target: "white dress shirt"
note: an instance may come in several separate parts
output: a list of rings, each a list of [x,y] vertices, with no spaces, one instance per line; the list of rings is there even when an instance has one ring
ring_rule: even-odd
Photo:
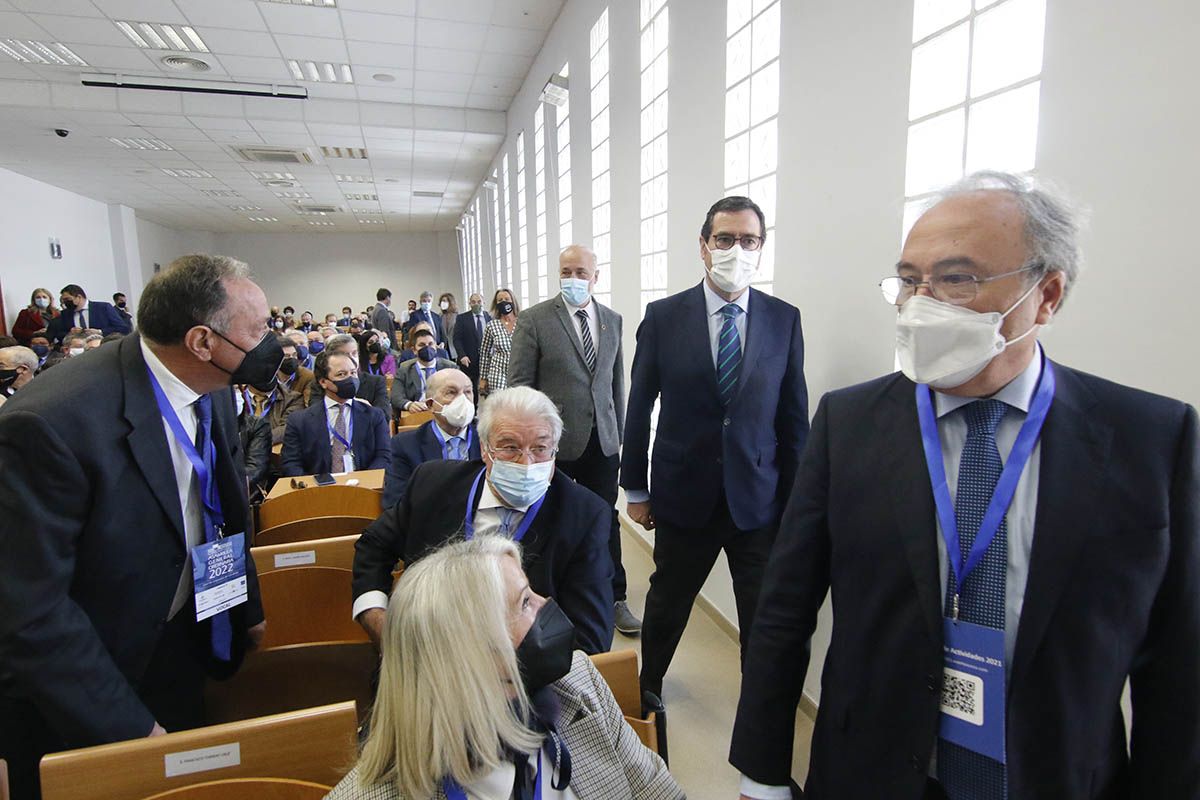
[[[346,438],[352,443],[352,400],[340,403],[326,395],[325,402],[329,431],[329,440],[331,449],[335,440],[332,431],[335,430],[339,408],[344,408],[344,417],[346,429]],[[331,464],[331,471],[337,473],[355,471],[354,460],[351,446],[347,447],[343,459],[343,464]]]
[[[506,761],[497,768],[476,782],[462,787],[469,800],[508,800],[512,797],[516,765],[510,761]],[[541,797],[545,800],[577,800],[577,796],[569,786],[561,791],[554,789],[551,780],[543,780]],[[539,758],[531,757],[529,761],[534,777],[536,776]]]
[[[179,496],[186,542],[189,551],[204,541],[203,522],[203,509],[198,485],[192,464],[165,418],[163,424],[174,470],[175,480]],[[200,396],[174,375],[158,358],[143,339],[139,342],[143,357],[194,446],[198,422],[193,404]],[[172,619],[187,602],[192,589],[192,571],[190,559],[185,563],[169,613]]]
[[[78,308],[73,311],[75,326],[85,330],[89,327],[90,315],[89,311],[90,301],[85,303],[82,307]]]
[[[719,346],[720,331],[724,323],[724,316],[721,310],[730,302],[724,299],[713,290],[706,279],[702,283],[704,293],[710,339],[710,345],[714,369],[717,367],[717,357]],[[746,289],[733,303],[744,312],[735,316],[735,324],[738,334],[741,348],[744,354],[749,306],[750,290]]]
[[[576,335],[581,345],[583,345],[582,322],[576,314],[581,310],[586,313],[589,332],[593,344],[593,348],[598,358],[599,350],[599,339],[598,334],[599,330],[598,315],[595,300],[590,298],[586,306],[578,307],[572,305],[564,300],[566,308],[572,319]]]

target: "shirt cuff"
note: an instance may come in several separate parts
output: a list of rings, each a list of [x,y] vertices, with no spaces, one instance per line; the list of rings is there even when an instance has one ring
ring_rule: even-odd
[[[740,793],[745,796],[754,800],[791,800],[792,796],[791,788],[787,786],[774,786],[761,784],[752,780],[743,774],[740,781]]]
[[[364,593],[355,600],[352,607],[352,619],[356,620],[362,613],[369,609],[378,608],[386,610],[387,606],[388,598],[387,594],[381,591],[373,590]]]
[[[644,503],[650,501],[650,492],[645,489],[631,490],[626,488],[625,492],[626,498],[628,503]]]

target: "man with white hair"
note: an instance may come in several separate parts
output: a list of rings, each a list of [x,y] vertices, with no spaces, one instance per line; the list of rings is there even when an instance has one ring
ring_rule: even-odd
[[[576,627],[576,647],[592,654],[609,650],[613,627],[612,566],[607,547],[612,511],[602,500],[554,468],[563,426],[555,404],[542,392],[523,386],[492,393],[482,408],[477,427],[483,459],[428,461],[413,470],[405,495],[366,529],[356,544],[353,570],[354,616],[378,645],[394,569],[399,561],[409,564],[452,538],[495,534],[520,542],[531,588],[542,596],[553,597]]]
[[[32,380],[38,367],[39,361],[38,357],[32,349],[19,345],[4,348],[0,348],[0,406],[18,390]]]
[[[886,300],[897,307],[896,341],[902,372],[825,395],[818,410],[767,571],[745,665],[730,760],[743,774],[742,794],[750,798],[789,797],[793,731],[819,608],[832,592],[832,631],[804,795],[808,798],[888,797],[893,800],[1039,798],[1062,800],[1199,797],[1200,787],[1200,452],[1195,409],[1183,403],[1111,383],[1051,361],[1038,342],[1038,332],[1055,317],[1079,272],[1078,218],[1063,201],[1019,176],[981,172],[946,190],[913,226],[893,274],[880,283]],[[1130,681],[1133,713],[1128,747],[1120,695]]]

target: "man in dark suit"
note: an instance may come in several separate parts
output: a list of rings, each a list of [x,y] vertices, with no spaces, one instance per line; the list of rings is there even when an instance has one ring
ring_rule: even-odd
[[[314,371],[317,385],[323,390],[323,397],[313,401],[307,409],[291,415],[287,420],[281,457],[281,473],[286,477],[314,474],[387,468],[392,456],[388,444],[388,429],[386,416],[368,403],[355,397],[359,386],[359,379],[354,361],[346,355],[325,350],[317,356]]]
[[[686,625],[695,598],[723,548],[728,559],[735,595],[743,657],[753,621],[762,576],[782,511],[808,431],[807,393],[803,371],[804,349],[799,311],[793,305],[748,287],[756,274],[767,227],[761,210],[749,198],[733,196],[717,202],[709,210],[700,232],[700,253],[706,272],[701,285],[649,304],[639,330],[632,371],[621,475],[631,518],[648,529],[655,529],[654,562],[644,616],[642,688],[662,696],[662,681]],[[657,398],[660,405],[652,463],[652,490],[646,490],[651,411]]]
[[[373,375],[368,372],[359,370],[359,387],[355,396],[384,412],[389,422],[392,418],[392,408],[389,398],[386,377],[382,375]],[[349,334],[339,334],[330,338],[325,345],[324,352],[345,355],[351,359],[357,371],[359,367],[359,349],[357,340]],[[323,394],[322,388],[314,383],[309,388],[307,396],[309,405]]]
[[[270,378],[281,357],[274,337],[266,332],[267,306],[263,292],[247,278],[246,265],[220,256],[187,256],[170,265],[146,284],[139,313],[141,333],[83,358],[70,360],[18,392],[0,411],[0,468],[5,484],[0,503],[0,727],[0,759],[7,760],[14,799],[38,796],[37,761],[45,753],[152,735],[203,725],[203,688],[207,676],[229,676],[263,629],[263,614],[248,539],[249,514],[231,383]],[[198,622],[191,560],[218,540],[239,544],[245,563],[245,598],[227,611]],[[181,319],[179,309],[189,308],[195,319]]]
[[[301,398],[310,397],[314,383],[313,371],[301,365],[296,344],[290,337],[282,334],[276,335],[284,356],[277,374],[277,379],[280,387],[285,391],[299,395]]]
[[[111,304],[101,301],[89,301],[84,290],[79,285],[71,284],[62,288],[60,295],[62,313],[48,325],[47,335],[56,343],[61,342],[67,334],[82,331],[89,328],[100,330],[103,336],[113,333],[128,334],[132,331],[130,321],[123,318]]]
[[[1200,797],[1200,559],[1197,415],[1190,406],[1099,379],[1050,361],[1037,344],[1037,330],[1051,321],[1079,272],[1078,221],[1072,208],[1019,176],[982,172],[947,190],[911,229],[894,276],[881,283],[886,299],[898,305],[897,342],[902,371],[822,398],[767,575],[746,663],[730,761],[744,773],[743,794],[761,798],[790,780],[792,733],[818,607],[833,592],[833,623],[804,797],[845,797],[1103,800]],[[1120,696],[1127,678],[1132,686],[1132,738],[1127,746]]]
[[[401,344],[396,335],[397,328],[395,320],[390,309],[392,294],[387,288],[379,288],[377,292],[377,303],[371,313],[369,322],[372,328],[380,333],[381,337],[385,337],[387,346],[395,350],[400,350]]]
[[[479,375],[479,355],[484,329],[492,317],[483,308],[483,297],[476,292],[469,297],[470,312],[458,315],[453,333],[454,347],[459,358],[458,362],[463,371],[470,377],[477,394]]]
[[[626,576],[621,562],[620,529],[616,509],[619,455],[625,415],[624,373],[621,316],[592,297],[598,273],[594,251],[580,245],[569,245],[559,256],[561,293],[526,310],[514,332],[508,370],[508,386],[529,385],[546,393],[562,411],[564,419],[564,436],[560,445],[558,467],[614,507],[608,548],[614,565],[615,629],[630,636],[641,632],[641,622],[626,604]]]
[[[442,323],[442,318],[440,314],[433,310],[433,296],[431,292],[425,291],[420,296],[420,302],[416,309],[411,311],[408,319],[405,324],[407,328],[411,329],[421,322],[427,322],[431,326],[435,336],[437,345],[441,347],[446,341],[445,333]]]
[[[502,535],[522,543],[524,564],[533,591],[554,598],[576,627],[576,647],[592,654],[610,649],[612,636],[612,568],[607,546],[612,511],[599,498],[554,469],[554,454],[563,424],[553,403],[542,393],[527,387],[515,387],[492,394],[481,410],[479,425],[482,461],[433,461],[420,465],[413,473],[404,497],[364,531],[356,545],[354,564],[354,616],[378,644],[394,568],[399,559],[408,564],[456,536]]]
[[[391,389],[391,400],[395,418],[399,418],[402,411],[416,412],[428,410],[428,381],[439,370],[454,369],[454,362],[437,355],[436,343],[433,334],[426,330],[421,329],[414,332],[411,338],[411,345],[417,357],[402,362],[397,368]]]
[[[465,373],[456,369],[445,369],[433,374],[429,381],[430,404],[434,417],[414,430],[402,431],[392,438],[391,445],[392,459],[386,473],[383,487],[383,507],[390,508],[404,496],[408,482],[415,468],[426,461],[443,460],[478,460],[481,456],[478,434],[473,421],[475,414],[473,387]]]

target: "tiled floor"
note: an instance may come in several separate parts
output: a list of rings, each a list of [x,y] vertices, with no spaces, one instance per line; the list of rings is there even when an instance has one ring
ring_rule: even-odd
[[[664,683],[664,696],[668,718],[670,769],[691,800],[737,800],[739,776],[727,759],[740,685],[738,645],[701,610],[696,607]],[[630,605],[640,617],[653,564],[644,546],[625,533],[623,537],[623,562],[627,572]],[[801,782],[806,771],[812,727],[808,718],[800,712],[797,717],[793,773]],[[613,649],[640,649],[640,641],[617,634]]]

